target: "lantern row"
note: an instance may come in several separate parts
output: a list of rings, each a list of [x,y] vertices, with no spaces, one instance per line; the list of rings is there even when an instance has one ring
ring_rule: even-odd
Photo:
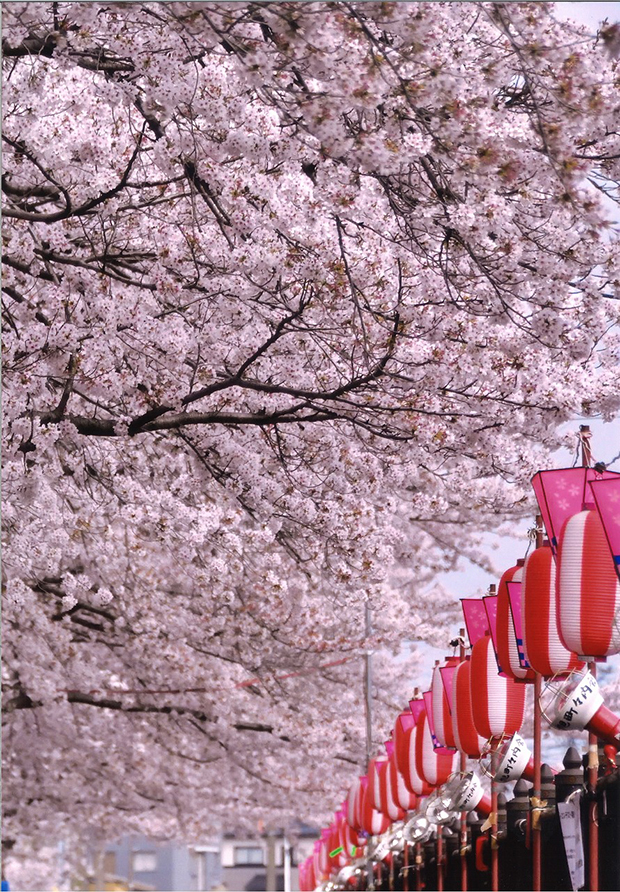
[[[502,575],[496,595],[461,601],[472,655],[448,657],[434,668],[430,689],[398,716],[383,754],[369,761],[367,774],[356,779],[329,827],[322,830],[311,857],[299,866],[300,890],[313,890],[338,874],[342,880],[366,860],[389,856],[390,847],[427,840],[435,827],[458,811],[491,812],[491,799],[485,794],[478,771],[461,773],[456,769],[459,752],[483,765],[492,751],[496,753],[494,781],[534,780],[533,758],[519,734],[524,718],[526,685],[539,675],[548,680],[539,705],[550,727],[562,730],[589,730],[602,741],[620,748],[620,718],[605,706],[598,683],[585,664],[620,652],[620,474],[586,467],[537,472],[532,481],[548,540]],[[373,840],[391,829],[395,831],[383,854]]]

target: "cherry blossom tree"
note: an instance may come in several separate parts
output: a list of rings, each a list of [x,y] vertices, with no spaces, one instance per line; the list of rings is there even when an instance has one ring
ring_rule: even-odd
[[[557,426],[579,413],[613,417],[618,410],[618,248],[613,221],[620,164],[618,68],[607,42],[554,19],[550,4],[304,3],[175,3],[11,3],[3,11],[4,588],[5,829],[7,852],[26,855],[37,840],[147,828],[156,835],[195,837],[224,822],[283,824],[293,815],[321,819],[339,803],[364,755],[360,656],[368,646],[395,649],[402,640],[448,640],[457,606],[432,584],[437,571],[455,566],[460,554],[481,563],[480,534],[533,512],[527,480],[561,442]],[[375,677],[377,743],[415,682],[414,673],[384,657]],[[365,602],[373,604],[374,637],[365,639]]]

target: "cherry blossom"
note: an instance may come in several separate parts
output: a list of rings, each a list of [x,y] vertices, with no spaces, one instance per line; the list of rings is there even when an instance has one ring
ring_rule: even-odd
[[[501,531],[535,510],[528,480],[562,441],[558,426],[578,414],[617,415],[619,253],[614,218],[620,159],[618,64],[602,42],[553,17],[551,4],[303,3],[25,3],[3,9],[4,669],[4,829],[7,855],[27,859],[38,841],[118,834],[136,828],[164,837],[197,838],[224,824],[283,826],[295,815],[322,823],[339,803],[364,758],[361,655],[369,648],[382,648],[375,677],[375,732],[379,741],[415,684],[414,669],[387,656],[409,640],[447,641],[458,612],[434,577],[462,557],[489,566],[479,545],[484,530]],[[373,636],[365,640],[365,602],[373,606]]]

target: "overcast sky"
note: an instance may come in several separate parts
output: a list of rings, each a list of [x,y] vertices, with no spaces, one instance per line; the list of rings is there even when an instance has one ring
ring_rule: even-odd
[[[555,4],[556,14],[560,17],[573,20],[580,24],[589,26],[596,30],[598,24],[606,18],[611,22],[620,21],[620,2],[560,2]]]

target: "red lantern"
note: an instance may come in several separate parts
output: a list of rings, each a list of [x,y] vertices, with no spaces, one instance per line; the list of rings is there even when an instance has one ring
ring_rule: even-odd
[[[503,574],[499,584],[497,598],[497,661],[502,674],[513,679],[523,681],[533,681],[535,676],[534,671],[523,668],[520,663],[516,632],[509,597],[508,583],[522,581],[523,562],[519,562],[516,566],[512,567]]]
[[[375,809],[382,811],[385,803],[382,797],[379,767],[386,761],[387,756],[381,756],[370,760],[368,766],[368,789],[367,793],[371,806]]]
[[[562,642],[567,649],[587,659],[606,656],[620,652],[620,629],[617,616],[620,606],[620,584],[600,517],[597,511],[587,508],[567,520],[561,533],[558,553],[557,614],[558,631]]]
[[[525,649],[528,661],[533,669],[545,677],[567,673],[581,665],[576,654],[566,649],[559,637],[556,620],[556,564],[551,547],[546,544],[531,553],[526,560],[523,575],[521,595],[522,595]]]
[[[405,777],[408,770],[408,758],[409,746],[408,733],[415,723],[412,715],[410,711],[404,711],[397,717],[392,734],[393,749],[396,766],[399,772]]]
[[[392,775],[395,775],[395,768],[392,760],[388,758],[381,768],[380,773],[382,789],[382,800],[385,804],[383,812],[392,822],[402,820],[405,815],[405,810],[401,808],[397,798],[394,794],[394,784]]]
[[[416,722],[404,732],[405,740],[400,742],[400,749],[404,771],[401,767],[400,759],[397,764],[402,773],[405,784],[410,791],[418,796],[424,796],[429,794],[433,788],[423,779],[418,770],[416,760],[416,751],[417,747],[416,742],[418,734],[418,724]],[[398,753],[399,749],[397,742],[395,752]]]
[[[455,768],[456,750],[450,754],[441,754],[434,748],[426,712],[422,712],[416,724],[417,731],[416,738],[416,767],[418,775],[431,787],[439,786],[445,783],[453,772]]]
[[[358,776],[349,789],[347,797],[347,804],[346,819],[349,826],[355,831],[359,832],[362,830],[361,815],[361,784],[362,778]]]
[[[362,778],[362,799],[361,803],[362,815],[362,827],[365,832],[370,835],[379,835],[385,832],[388,828],[391,820],[372,807],[368,793],[368,778]]]
[[[433,671],[431,687],[432,709],[435,736],[440,745],[452,748],[456,747],[449,703],[442,677],[440,667],[436,666]],[[444,667],[458,664],[458,658],[448,658]]]
[[[465,659],[457,668],[453,676],[452,689],[452,713],[453,727],[456,745],[459,750],[472,758],[480,758],[487,740],[479,735],[474,722],[472,707],[472,700],[470,679],[471,671],[471,660]]]
[[[340,825],[340,843],[349,860],[358,856],[358,850],[361,850],[365,844],[365,839],[349,826],[349,823],[345,820]]]
[[[391,789],[391,796],[393,800],[402,810],[406,812],[415,810],[418,804],[418,798],[416,794],[409,791],[402,775],[398,770],[394,754],[388,758],[388,778]]]
[[[525,687],[512,679],[503,677],[498,674],[498,667],[491,637],[487,635],[477,641],[472,650],[470,683],[473,720],[477,730],[487,740],[513,734],[520,729],[524,717],[525,695]]]

